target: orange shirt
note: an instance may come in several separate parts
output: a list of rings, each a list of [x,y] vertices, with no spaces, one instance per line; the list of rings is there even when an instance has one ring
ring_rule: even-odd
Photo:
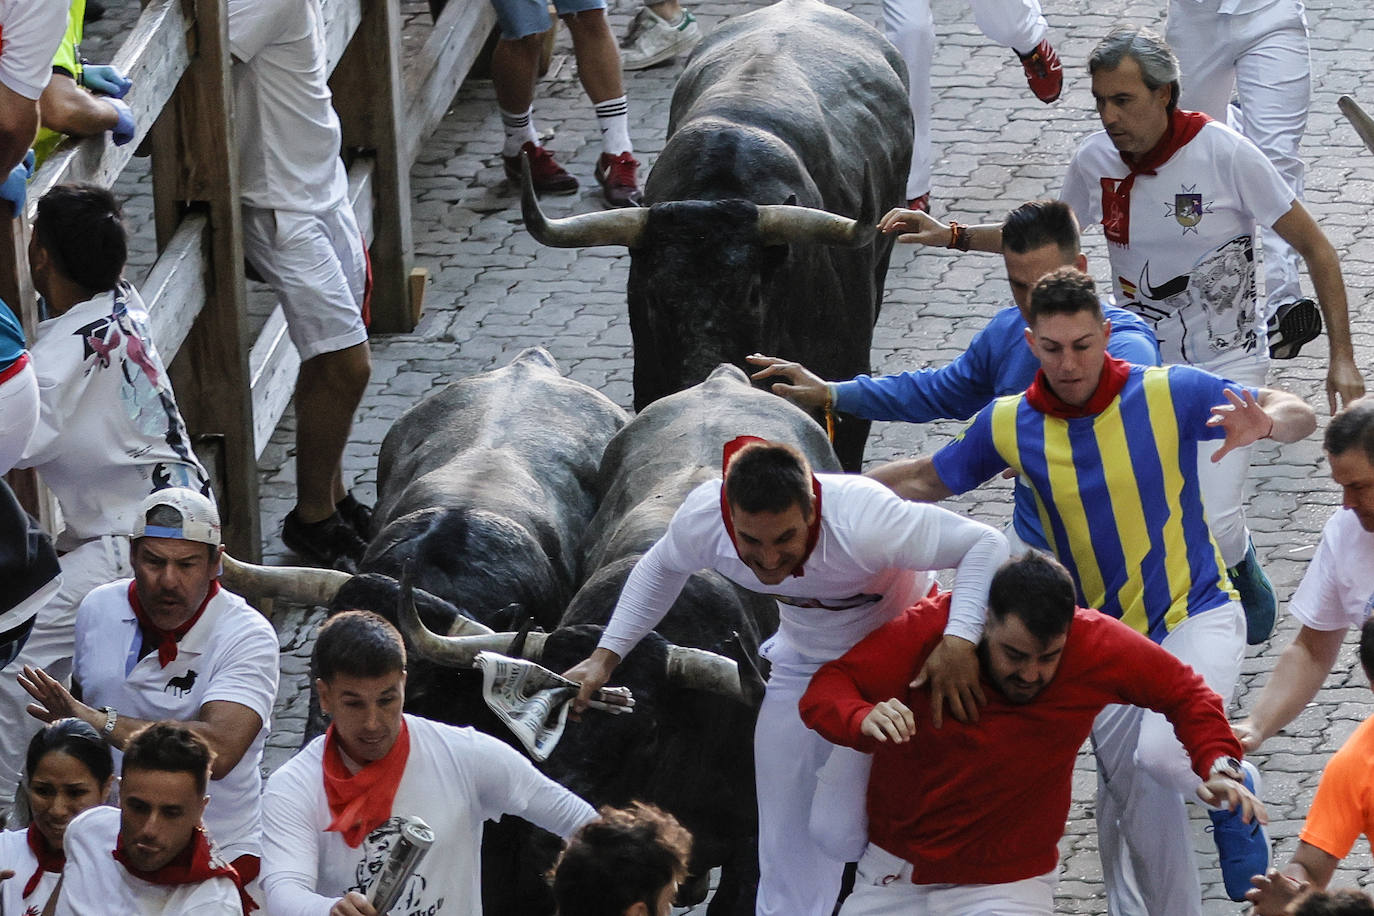
[[[1331,759],[1322,775],[1317,792],[1300,836],[1302,841],[1340,859],[1348,855],[1359,835],[1374,836],[1374,716],[1363,722]]]

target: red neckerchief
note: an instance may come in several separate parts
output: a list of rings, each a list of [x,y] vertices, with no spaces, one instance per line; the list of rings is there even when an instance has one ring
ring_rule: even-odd
[[[218,592],[220,587],[218,580],[212,580],[205,599],[192,617],[182,624],[170,630],[165,630],[153,624],[142,607],[133,580],[128,585],[128,600],[133,610],[145,640],[153,639],[157,641],[158,654],[160,666],[164,668],[178,656],[177,643],[195,624],[200,618],[211,600]]]
[[[348,847],[355,848],[375,829],[388,820],[396,792],[404,772],[410,748],[408,727],[403,718],[400,733],[392,747],[383,758],[365,765],[356,773],[350,773],[343,760],[334,726],[327,728],[323,758],[323,779],[330,812],[333,818],[325,830],[340,832]]]
[[[1125,179],[1101,178],[1102,202],[1102,223],[1106,237],[1110,241],[1124,246],[1129,244],[1130,196],[1135,178],[1139,175],[1155,175],[1158,168],[1166,163],[1176,152],[1193,139],[1211,118],[1200,112],[1185,111],[1175,108],[1164,134],[1152,149],[1137,159],[1122,152],[1121,157],[1130,170]]]
[[[1070,419],[1093,416],[1102,412],[1120,393],[1130,375],[1130,364],[1126,362],[1104,354],[1104,364],[1098,385],[1093,394],[1085,404],[1078,406],[1068,404],[1052,391],[1047,381],[1043,368],[1038,370],[1033,382],[1026,392],[1027,400],[1033,408],[1042,413],[1061,419]]]
[[[37,860],[39,866],[24,885],[22,898],[27,899],[35,890],[44,872],[61,873],[65,864],[65,854],[63,850],[52,851],[44,837],[38,831],[35,824],[30,823],[27,830],[27,845]]]
[[[789,574],[794,577],[804,577],[804,563],[810,556],[819,541],[822,498],[820,483],[813,474],[811,480],[814,500],[813,515],[808,527],[805,550],[802,558]],[[745,446],[754,443],[767,443],[768,440],[753,436],[739,436],[725,444],[723,451],[722,466],[722,477],[734,456]],[[738,550],[733,521],[723,485],[720,500],[722,518],[730,540],[738,555]]]
[[[244,916],[257,909],[257,905],[244,890],[240,876],[233,866],[223,861],[213,849],[202,826],[197,825],[191,839],[172,861],[154,871],[141,871],[131,865],[122,851],[122,842],[118,841],[112,855],[130,874],[149,883],[165,886],[179,886],[193,884],[220,877],[230,878],[239,894]]]

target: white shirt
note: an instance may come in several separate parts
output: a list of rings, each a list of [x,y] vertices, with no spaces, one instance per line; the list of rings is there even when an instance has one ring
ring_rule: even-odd
[[[358,848],[349,848],[340,832],[325,832],[331,818],[323,782],[324,736],[316,738],[270,777],[264,799],[264,852],[261,882],[270,916],[327,916],[333,903],[350,891],[366,893],[398,833],[400,816],[420,816],[434,831],[436,840],[392,911],[393,916],[481,916],[479,857],[483,822],[512,813],[565,838],[596,815],[591,806],[558,784],[541,775],[526,758],[497,739],[469,728],[458,728],[407,715],[410,740],[409,756],[392,805],[392,819],[372,831]]]
[[[205,703],[218,700],[238,703],[258,713],[263,725],[237,765],[221,779],[210,782],[204,823],[212,839],[231,861],[244,854],[261,855],[261,760],[278,684],[279,643],[270,622],[238,596],[221,588],[194,626],[179,641],[177,658],[161,668],[156,647],[128,669],[130,657],[135,657],[143,640],[127,596],[129,578],[94,589],[78,608],[73,678],[82,686],[84,702],[93,707],[113,706],[118,713],[146,720],[194,721]],[[123,755],[115,751],[116,770]]]
[[[40,388],[40,421],[18,466],[37,468],[58,499],[66,526],[57,546],[68,551],[82,542],[106,535],[129,535],[136,513],[147,495],[158,488],[183,487],[206,493],[208,476],[190,448],[190,440],[173,395],[167,372],[147,330],[147,310],[135,290],[123,281],[119,288],[72,307],[67,313],[40,323],[31,355]]]
[[[0,52],[0,83],[25,98],[37,101],[48,84],[56,51],[66,31],[68,3],[64,0],[0,0],[0,39],[3,43]]]
[[[1317,549],[1302,580],[1289,601],[1289,612],[1303,625],[1316,630],[1328,631],[1361,626],[1374,610],[1374,534],[1364,529],[1355,513],[1347,509],[1338,509],[1327,522]]]
[[[68,824],[64,840],[67,858],[61,892],[56,910],[57,916],[93,916],[97,914],[118,914],[122,916],[242,916],[242,903],[232,879],[220,877],[188,885],[157,885],[133,876],[113,857],[121,824],[120,809],[99,805],[82,813]]]
[[[327,82],[326,49],[318,0],[228,0],[228,35],[234,62],[235,112],[240,155],[241,201],[254,207],[317,213],[327,211],[347,198],[347,176],[340,158],[341,130]]]
[[[803,576],[788,578],[779,585],[765,585],[740,558],[722,520],[720,479],[705,482],[691,492],[675,514],[662,538],[642,557],[631,572],[599,645],[624,656],[664,617],[693,572],[711,568],[746,589],[776,598],[780,612],[779,639],[810,661],[822,662],[836,658],[867,634],[925,596],[933,580],[928,571],[958,566],[947,633],[977,642],[981,636],[990,578],[1009,554],[1005,538],[991,528],[935,506],[903,500],[882,484],[857,475],[817,474],[821,487],[820,533],[815,548],[803,563]]]
[[[0,916],[39,916],[57,885],[61,874],[52,872],[43,872],[32,894],[27,897],[22,897],[24,887],[38,867],[38,862],[27,844],[27,828],[0,833],[0,868],[14,870],[14,876],[0,883]]]
[[[1131,194],[1128,247],[1108,241],[1117,305],[1135,311],[1152,323],[1159,343],[1162,364],[1181,363],[1208,368],[1236,355],[1249,354],[1259,361],[1268,357],[1264,316],[1257,307],[1254,237],[1256,224],[1268,228],[1291,209],[1296,197],[1275,168],[1255,145],[1223,124],[1212,121],[1152,175],[1137,175]],[[1075,211],[1083,228],[1102,220],[1102,178],[1124,179],[1130,171],[1105,131],[1098,131],[1081,143],[1070,164],[1060,198]]]

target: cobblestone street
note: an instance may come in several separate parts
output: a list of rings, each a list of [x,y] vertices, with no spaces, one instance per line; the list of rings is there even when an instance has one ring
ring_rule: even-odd
[[[391,422],[418,398],[453,379],[500,365],[526,346],[545,345],[567,373],[631,407],[631,352],[624,293],[629,259],[622,249],[557,250],[541,248],[522,228],[516,191],[506,184],[498,155],[502,133],[490,82],[470,79],[423,150],[412,176],[417,263],[431,272],[423,318],[414,333],[373,339],[374,374],[344,462],[362,499],[373,501],[377,450]],[[937,56],[934,67],[935,174],[931,210],[943,220],[998,221],[1010,207],[1028,198],[1057,194],[1067,160],[1079,140],[1096,126],[1085,63],[1089,49],[1117,21],[1149,22],[1163,29],[1164,2],[1059,0],[1046,4],[1052,38],[1065,64],[1065,93],[1049,107],[1030,95],[1014,55],[982,37],[965,2],[936,0]],[[1364,0],[1330,0],[1310,10],[1314,96],[1305,146],[1308,204],[1340,253],[1350,296],[1357,360],[1369,383],[1374,382],[1374,318],[1366,306],[1374,279],[1368,210],[1374,200],[1374,163],[1335,106],[1341,93],[1374,105],[1374,78],[1367,67],[1374,41]],[[1000,257],[900,248],[895,252],[872,351],[875,372],[942,364],[954,357],[1009,295]],[[1324,761],[1374,707],[1350,640],[1317,702],[1258,755],[1279,863],[1291,852]],[[1249,516],[1257,547],[1282,599],[1296,586],[1338,496],[1322,458],[1319,433],[1293,446],[1262,445],[1254,465]],[[550,147],[584,186],[579,196],[545,200],[550,215],[589,211],[601,205],[592,170],[599,149],[597,128],[563,33],[533,111]],[[1061,848],[1060,912],[1105,913],[1092,817],[1095,778],[1087,755],[1081,756],[1070,823]],[[298,609],[278,609],[283,677],[266,767],[277,767],[298,745],[308,702],[308,653],[317,616]],[[294,497],[293,416],[288,412],[261,461],[264,549],[269,563],[294,562],[277,537]],[[633,135],[646,175],[664,141],[670,95],[681,67],[680,63],[626,75]],[[878,424],[868,444],[869,462],[931,452],[958,431],[958,424]],[[1325,421],[1324,337],[1295,360],[1277,364],[1270,383],[1305,396]],[[1297,627],[1285,617],[1272,643],[1250,652],[1233,712],[1246,710]],[[1207,818],[1196,805],[1194,824],[1209,913],[1238,913],[1221,890]],[[996,525],[1009,518],[1009,486],[985,487],[951,505]],[[1338,886],[1366,880],[1372,863],[1363,841],[1333,882]],[[689,4],[706,30],[746,5],[694,0]],[[1101,228],[1085,237],[1091,268],[1101,283],[1108,279]],[[879,5],[864,1],[848,7],[870,23],[880,20]],[[429,16],[408,3],[408,31],[424,30]],[[634,9],[623,0],[612,21],[621,35]]]

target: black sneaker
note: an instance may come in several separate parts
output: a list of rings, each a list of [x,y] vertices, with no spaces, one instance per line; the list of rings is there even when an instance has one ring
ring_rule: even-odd
[[[357,573],[357,564],[365,553],[366,545],[337,511],[326,519],[313,523],[302,523],[293,508],[285,518],[282,531],[282,542],[304,560],[319,566],[337,569],[351,575]]]
[[[374,535],[373,522],[373,508],[362,503],[350,492],[336,504],[336,512],[354,531],[364,542],[370,542]]]
[[[1268,336],[1270,355],[1272,359],[1284,360],[1296,357],[1303,345],[1316,339],[1321,333],[1323,327],[1321,313],[1317,304],[1311,298],[1305,298],[1279,306],[1269,323]]]

